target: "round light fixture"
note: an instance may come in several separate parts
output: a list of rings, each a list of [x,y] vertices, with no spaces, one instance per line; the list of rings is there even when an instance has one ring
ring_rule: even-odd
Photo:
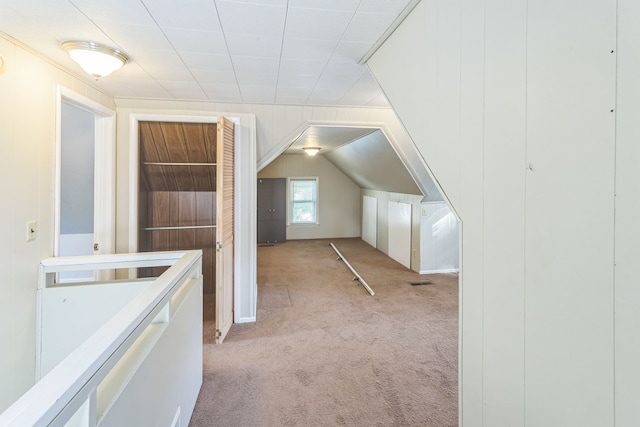
[[[320,150],[320,148],[318,147],[304,147],[302,148],[307,155],[311,156],[315,156]]]
[[[104,77],[119,69],[129,61],[128,55],[118,50],[92,42],[80,41],[67,41],[62,43],[62,47],[70,56],[70,57],[82,67],[84,71],[91,75],[97,80],[102,77]]]

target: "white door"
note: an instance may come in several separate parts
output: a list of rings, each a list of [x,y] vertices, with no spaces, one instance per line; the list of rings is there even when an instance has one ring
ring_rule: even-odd
[[[222,343],[233,322],[234,261],[234,122],[220,116],[217,123],[217,152],[216,161],[217,165],[216,226],[216,343]]]

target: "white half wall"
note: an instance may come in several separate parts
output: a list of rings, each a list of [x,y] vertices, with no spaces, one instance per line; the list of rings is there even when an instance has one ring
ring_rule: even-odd
[[[606,426],[638,424],[639,384],[637,326],[640,322],[637,261],[640,234],[637,222],[640,206],[637,189],[639,92],[637,82],[640,61],[637,24],[640,19],[640,8],[632,1],[613,2],[604,0],[526,1],[423,0],[370,60],[368,64],[462,222],[460,381],[460,424],[466,426]]]

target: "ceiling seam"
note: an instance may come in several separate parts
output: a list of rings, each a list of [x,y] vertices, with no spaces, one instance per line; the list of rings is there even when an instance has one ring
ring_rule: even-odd
[[[281,43],[280,48],[280,53],[278,61],[278,70],[276,76],[276,80],[275,91],[273,101],[274,104],[276,104],[277,98],[280,82],[280,71],[282,64],[284,45],[286,30],[288,17],[289,7],[289,0],[287,0],[285,11],[285,17],[283,27]]]

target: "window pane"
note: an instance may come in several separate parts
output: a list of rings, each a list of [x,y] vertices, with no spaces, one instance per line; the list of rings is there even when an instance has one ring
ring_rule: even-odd
[[[293,222],[315,222],[315,202],[294,202],[293,207]]]
[[[291,205],[291,219],[292,223],[317,223],[317,208],[316,204],[317,190],[317,179],[296,179],[291,181],[291,195],[290,199]]]
[[[311,201],[315,200],[315,181],[293,181],[293,201]]]

